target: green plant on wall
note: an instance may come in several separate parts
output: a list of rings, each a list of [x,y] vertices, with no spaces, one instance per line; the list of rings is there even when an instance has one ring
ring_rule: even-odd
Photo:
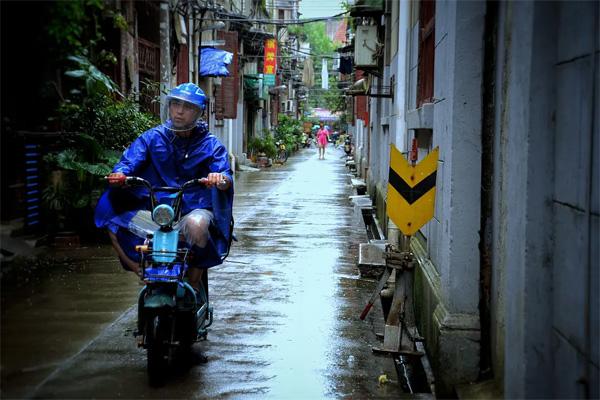
[[[89,135],[78,133],[68,135],[70,139],[62,139],[70,143],[66,149],[56,153],[49,153],[44,159],[53,175],[50,183],[44,191],[42,197],[47,209],[63,213],[65,218],[73,217],[71,210],[94,206],[100,190],[105,184],[101,178],[111,172],[113,165],[120,159],[119,151],[105,149]],[[58,170],[63,172],[57,175]]]
[[[78,225],[69,219],[78,218],[77,210],[88,209],[90,212],[105,184],[101,178],[109,173],[114,165],[119,159],[124,148],[128,146],[138,135],[159,123],[155,116],[142,112],[133,97],[122,97],[116,88],[116,84],[100,71],[84,57],[71,57],[72,61],[76,62],[79,68],[67,72],[67,76],[74,78],[81,90],[74,90],[69,98],[62,102],[57,111],[64,133],[60,144],[63,150],[48,154],[45,158],[49,171],[62,171],[62,174],[54,174],[43,194],[43,200],[46,208],[59,216],[55,219],[60,226]]]
[[[276,156],[277,152],[277,148],[275,144],[275,140],[273,136],[270,132],[266,131],[265,130],[265,134],[263,138],[263,145],[262,150],[266,155],[266,156],[270,158],[274,158]]]
[[[258,153],[262,152],[262,140],[258,137],[254,136],[249,139],[247,146],[250,158],[252,158],[258,155]]]
[[[267,157],[272,158],[276,156],[277,150],[273,136],[266,130],[263,137],[253,137],[249,139],[248,146],[248,150],[251,156],[258,156],[264,153]]]
[[[57,153],[52,153],[43,158],[50,170],[49,183],[42,193],[42,200],[48,214],[52,216],[49,220],[50,225],[54,222],[55,226],[49,226],[49,231],[83,228],[91,218],[91,210],[95,204],[105,184],[101,178],[111,172],[113,164],[119,160],[121,153],[111,150],[105,150],[90,137],[84,134],[73,134],[71,140],[73,146]],[[79,220],[83,214],[84,220]]]
[[[48,35],[56,45],[54,48],[55,56],[60,60],[72,55],[85,55],[91,58],[92,62],[97,65],[113,64],[116,60],[115,55],[106,50],[105,42],[106,40],[102,31],[102,26],[111,25],[117,29],[126,30],[128,26],[126,19],[120,12],[109,7],[107,2],[103,0],[60,0],[53,3],[47,27]]]
[[[48,62],[56,72],[46,84],[46,93],[49,98],[53,94],[51,108],[55,112],[50,117],[53,129],[63,132],[54,152],[44,157],[49,177],[42,195],[44,207],[54,217],[47,222],[57,224],[48,230],[61,229],[65,227],[86,229],[82,224],[92,218],[88,215],[82,220],[83,212],[90,212],[105,184],[101,178],[111,171],[112,167],[118,160],[124,148],[141,133],[159,122],[154,116],[142,112],[134,98],[123,95],[118,85],[102,72],[113,70],[117,60],[106,37],[118,37],[118,31],[128,30],[127,20],[119,11],[118,4],[104,0],[57,0],[49,4],[48,20],[45,28],[51,45],[48,54]]]
[[[67,70],[64,74],[70,77],[83,79],[85,83],[85,88],[88,96],[93,96],[98,94],[103,95],[108,95],[117,94],[123,97],[119,90],[117,85],[107,76],[103,73],[86,57],[82,55],[70,56],[67,58],[78,65],[78,69]]]
[[[288,151],[293,151],[297,149],[302,140],[303,122],[300,120],[296,119],[284,114],[278,114],[278,124],[275,128],[275,138],[284,142]]]
[[[128,145],[142,132],[159,123],[158,118],[141,110],[133,95],[125,97],[118,91],[118,87],[110,78],[100,71],[84,56],[70,57],[77,65],[78,69],[69,70],[65,74],[75,79],[84,90],[74,90],[69,98],[60,105],[58,112],[64,130],[70,132],[86,133],[105,148],[121,150]]]

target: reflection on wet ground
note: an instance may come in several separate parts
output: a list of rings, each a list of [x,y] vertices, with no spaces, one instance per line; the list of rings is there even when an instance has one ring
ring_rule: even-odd
[[[124,274],[108,254],[92,257],[63,284],[44,283],[37,294],[13,303],[2,316],[3,353],[2,360],[3,395],[31,394],[40,398],[223,398],[319,399],[324,398],[392,398],[407,397],[395,384],[379,385],[378,377],[384,373],[392,380],[396,379],[392,358],[374,356],[370,348],[377,343],[375,331],[381,331],[382,312],[377,306],[363,323],[358,317],[373,288],[373,283],[360,280],[356,266],[357,243],[365,240],[365,230],[354,223],[348,196],[351,192],[341,152],[331,148],[325,160],[318,160],[315,150],[302,150],[283,166],[237,174],[235,209],[237,241],[226,263],[210,270],[210,290],[215,319],[207,341],[196,344],[194,350],[208,356],[208,361],[173,377],[163,388],[152,388],[147,385],[144,351],[137,348],[131,334],[135,321],[134,301],[139,287],[133,278]],[[40,342],[28,348],[29,341],[35,340],[37,321],[49,328],[39,331]],[[18,348],[28,355],[21,360],[13,348]],[[40,368],[37,375],[26,373],[27,368]],[[5,338],[10,345],[5,358]],[[48,346],[57,348],[56,353],[48,352]]]
[[[62,251],[56,255],[56,260],[45,259],[34,262],[19,262],[18,268],[23,268],[22,272],[11,272],[2,276],[2,334],[1,338],[2,362],[2,398],[17,398],[27,395],[31,385],[42,380],[69,356],[74,354],[87,344],[102,328],[113,321],[134,302],[140,286],[116,264],[111,250],[107,247],[79,249],[75,252]]]

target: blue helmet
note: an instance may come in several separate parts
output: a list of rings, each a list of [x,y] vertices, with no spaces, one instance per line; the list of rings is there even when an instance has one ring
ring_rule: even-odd
[[[195,105],[201,110],[205,110],[207,101],[206,96],[202,90],[196,84],[187,82],[179,85],[172,89],[167,96],[167,103],[172,99],[178,99]]]

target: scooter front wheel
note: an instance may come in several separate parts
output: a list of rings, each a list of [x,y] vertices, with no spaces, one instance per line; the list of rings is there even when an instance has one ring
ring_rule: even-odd
[[[169,363],[168,327],[168,323],[158,315],[156,315],[147,321],[146,327],[147,363],[147,369],[149,381],[152,386],[158,386],[164,384]]]

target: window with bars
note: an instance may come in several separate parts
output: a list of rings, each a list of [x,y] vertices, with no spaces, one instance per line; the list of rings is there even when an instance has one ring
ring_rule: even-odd
[[[419,19],[419,56],[417,80],[417,107],[420,107],[424,103],[432,102],[433,98],[434,80],[434,66],[435,44],[435,0],[420,0]]]
[[[233,57],[232,62],[227,66],[230,73],[228,77],[221,77],[221,83],[216,92],[215,101],[215,120],[221,120],[225,118],[237,119],[237,105],[239,94],[238,61],[238,33],[234,31],[230,32],[222,31],[218,31],[217,38],[225,40],[225,45],[219,47],[229,52],[233,53]]]

